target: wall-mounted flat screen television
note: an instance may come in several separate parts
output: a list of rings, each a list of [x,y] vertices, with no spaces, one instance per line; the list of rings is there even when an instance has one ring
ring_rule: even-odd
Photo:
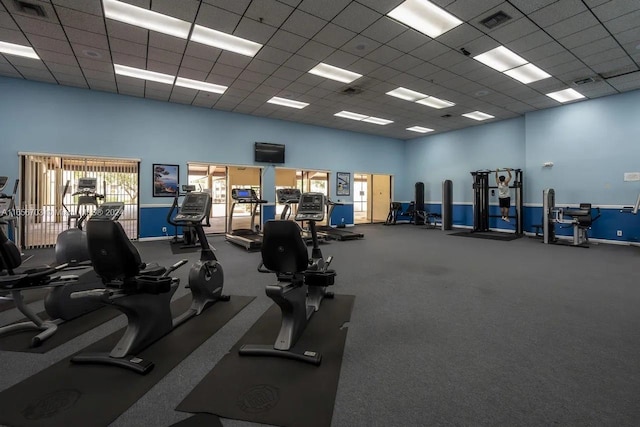
[[[281,144],[277,144],[260,142],[255,142],[254,157],[255,162],[276,164],[280,164],[285,163],[285,145]]]

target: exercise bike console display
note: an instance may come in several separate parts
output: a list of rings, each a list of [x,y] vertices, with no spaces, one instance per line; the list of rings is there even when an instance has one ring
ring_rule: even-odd
[[[191,192],[186,195],[178,213],[173,220],[174,222],[181,223],[199,223],[203,221],[208,211],[208,206],[210,203],[210,196],[208,193],[198,192]]]
[[[324,218],[324,212],[326,200],[324,194],[320,193],[304,193],[301,197],[299,203],[298,211],[295,218],[298,221],[322,221]]]
[[[276,190],[276,197],[279,203],[298,203],[300,199],[301,195],[301,190],[294,188],[284,188]]]

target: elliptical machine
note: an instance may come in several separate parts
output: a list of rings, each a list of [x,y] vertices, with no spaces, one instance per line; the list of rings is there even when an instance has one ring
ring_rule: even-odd
[[[71,212],[64,202],[64,198],[69,190],[70,182],[68,179],[65,185],[62,196],[62,205],[67,213],[67,230],[63,231],[57,236],[55,250],[56,264],[71,263],[77,263],[89,260],[89,254],[87,243],[86,233],[83,229],[84,222],[91,212],[89,207],[93,206],[95,211],[99,206],[99,200],[104,200],[104,195],[97,193],[97,179],[92,177],[79,178],[76,191],[71,195],[78,198],[75,213]]]
[[[181,324],[198,315],[209,305],[217,301],[227,301],[230,297],[222,295],[223,283],[223,272],[208,242],[201,223],[211,204],[211,196],[207,193],[191,193],[187,194],[174,220],[178,223],[195,227],[201,246],[201,259],[193,264],[189,273],[189,287],[193,300],[189,309],[178,317],[172,318],[170,302],[180,283],[180,279],[169,275],[188,261],[183,259],[167,269],[154,270],[155,275],[145,274],[139,253],[128,238],[121,225],[111,219],[94,216],[88,222],[87,231],[89,248],[94,268],[103,281],[105,288],[75,293],[71,297],[96,299],[121,311],[127,316],[128,324],[126,331],[114,348],[108,353],[82,353],[72,357],[71,362],[81,364],[109,364],[133,370],[141,374],[146,374],[154,367],[153,362],[141,359],[137,354]]]
[[[318,244],[316,222],[324,219],[326,199],[322,193],[302,193],[295,219],[299,221],[308,221],[313,240],[311,258],[309,258],[307,247],[300,233],[300,227],[296,222],[284,220],[270,220],[265,223],[262,256],[264,266],[277,275],[277,283],[266,287],[266,294],[281,308],[282,318],[281,327],[274,345],[243,345],[239,350],[240,355],[285,357],[317,365],[321,363],[322,355],[315,351],[293,348],[315,312],[319,310],[323,298],[333,298],[333,293],[327,291],[328,286],[334,285],[336,271],[327,269],[332,261],[331,255],[325,259]]]

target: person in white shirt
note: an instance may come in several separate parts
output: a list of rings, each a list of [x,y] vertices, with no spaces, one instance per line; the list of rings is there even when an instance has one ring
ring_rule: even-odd
[[[508,179],[503,175],[498,176],[499,171],[497,168],[495,173],[496,183],[498,187],[498,191],[499,203],[502,219],[507,222],[509,222],[510,196],[509,184],[512,178],[511,169],[507,167],[506,171],[508,172]]]

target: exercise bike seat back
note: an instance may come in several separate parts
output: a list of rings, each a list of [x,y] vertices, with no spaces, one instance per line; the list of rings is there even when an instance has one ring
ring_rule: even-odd
[[[109,219],[97,217],[89,220],[87,226],[87,236],[89,252],[94,270],[102,279],[105,285],[111,287],[134,288],[139,291],[154,293],[169,292],[171,285],[171,278],[159,276],[167,270],[154,264],[147,267],[142,261],[138,251],[129,239],[120,223]]]
[[[261,250],[263,262],[265,267],[279,275],[300,275],[308,268],[309,262],[307,247],[301,235],[301,231],[299,226],[296,222],[287,220],[270,220],[265,223],[263,241]]]

